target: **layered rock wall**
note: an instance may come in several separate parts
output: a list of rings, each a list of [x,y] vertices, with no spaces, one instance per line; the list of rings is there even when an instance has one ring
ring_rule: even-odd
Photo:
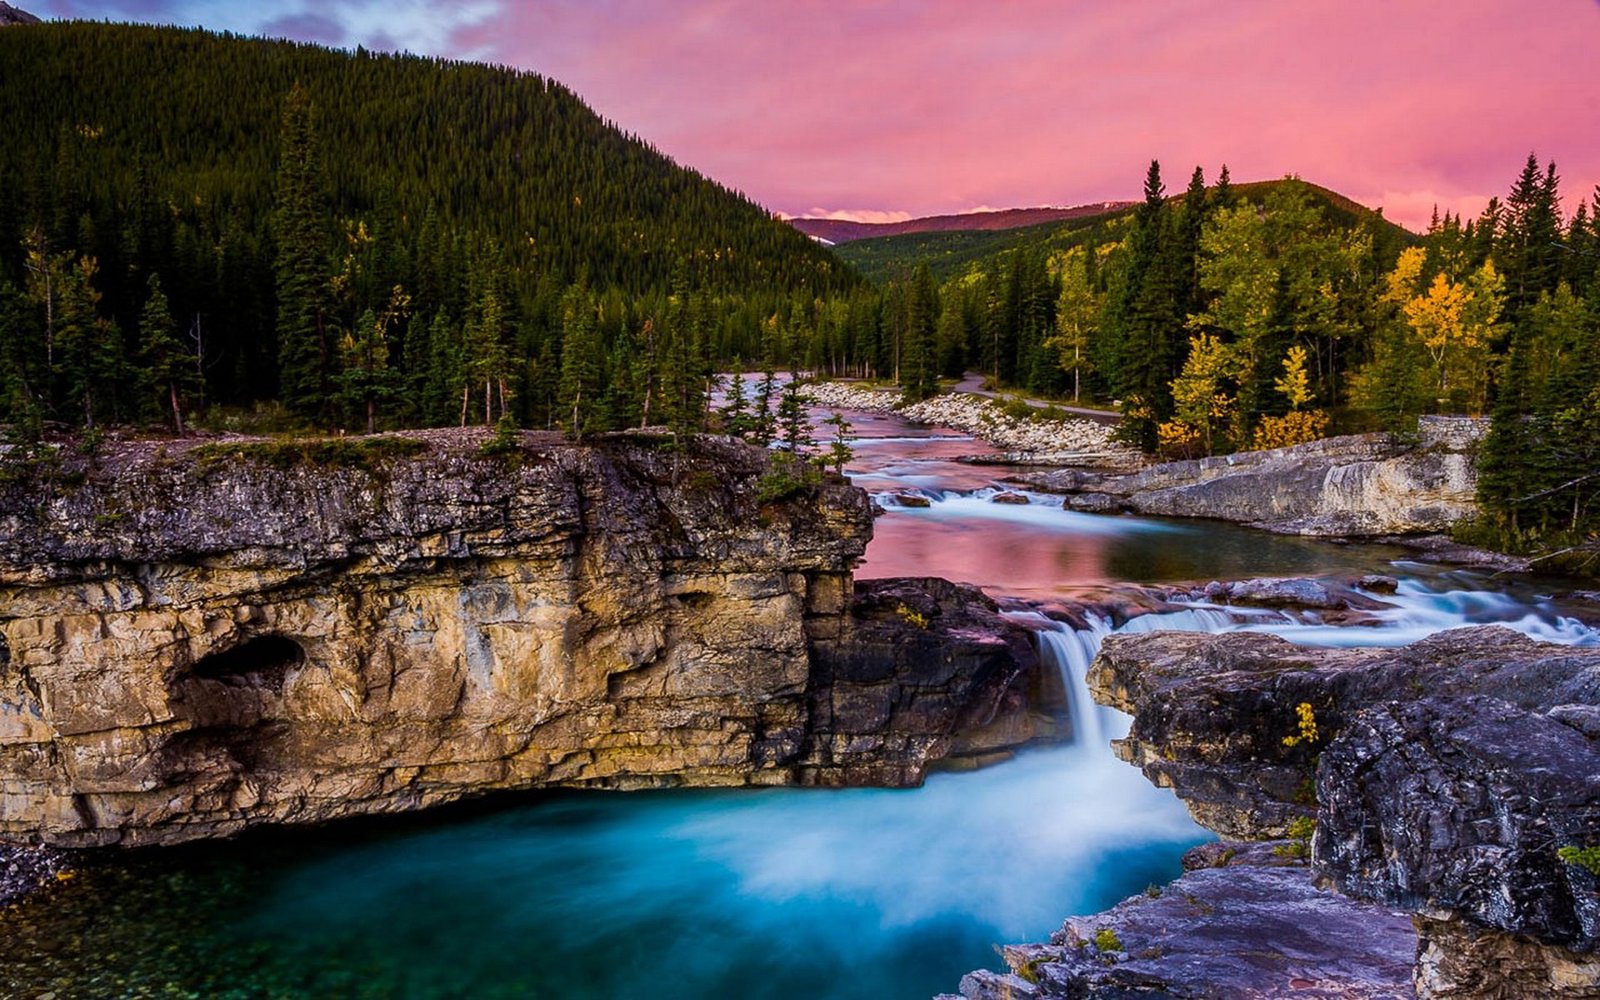
[[[249,826],[412,809],[494,789],[566,784],[620,788],[679,784],[916,783],[933,760],[1050,734],[1052,723],[1031,710],[1041,682],[1028,640],[973,592],[910,587],[887,614],[853,592],[850,572],[871,534],[867,497],[838,479],[765,503],[757,493],[769,459],[763,451],[715,439],[675,453],[659,439],[611,439],[580,446],[530,434],[514,452],[485,457],[477,439],[437,434],[426,443],[327,465],[258,443],[171,454],[155,447],[120,451],[114,464],[67,473],[47,467],[0,482],[0,838],[71,846],[158,843],[229,834]],[[897,631],[925,637],[927,656],[900,673],[886,638]],[[920,626],[897,609],[921,601]]]

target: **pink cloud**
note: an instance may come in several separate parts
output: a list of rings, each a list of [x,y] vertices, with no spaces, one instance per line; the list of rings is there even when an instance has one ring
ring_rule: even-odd
[[[866,223],[889,223],[906,221],[912,218],[911,213],[904,211],[866,210],[849,210],[813,208],[801,214],[806,217],[813,218]]]
[[[862,206],[849,213],[939,214],[984,206],[1066,205],[1136,197],[1149,159],[1162,161],[1169,190],[1181,190],[1196,163],[1212,178],[1225,161],[1238,181],[1294,174],[1343,192],[1415,227],[1425,224],[1434,203],[1473,215],[1491,195],[1503,195],[1530,150],[1559,163],[1569,210],[1600,181],[1600,64],[1591,51],[1600,31],[1600,5],[1590,0],[1549,0],[1536,6],[1491,0],[1397,0],[1384,4],[1326,0],[1189,0],[1183,3],[1116,0],[782,0],[452,0],[34,0],[39,14],[167,20],[251,33],[267,28],[296,38],[393,47],[520,66],[564,82],[604,115],[680,160],[785,214],[803,214],[813,206]]]
[[[926,215],[984,205],[1071,204],[1134,196],[1149,158],[1163,161],[1169,189],[1180,189],[1197,162],[1212,176],[1224,161],[1240,181],[1295,173],[1386,209],[1395,220],[1421,226],[1431,212],[1418,193],[1458,208],[1504,192],[1530,149],[1558,162],[1572,203],[1600,179],[1600,69],[1590,50],[1600,30],[1600,6],[1568,0],[1530,10],[1489,0],[1363,4],[1332,2],[1063,3],[1035,0],[976,5],[956,0],[751,5],[724,0],[579,2],[506,3],[500,14],[452,36],[452,49],[539,71],[569,84],[603,114],[673,155],[779,211],[800,215],[812,205],[862,205]]]

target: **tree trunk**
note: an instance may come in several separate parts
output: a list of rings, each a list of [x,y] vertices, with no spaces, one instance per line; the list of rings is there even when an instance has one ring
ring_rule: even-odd
[[[180,436],[184,434],[180,405],[175,382],[169,381],[169,400],[172,413],[175,435]]]

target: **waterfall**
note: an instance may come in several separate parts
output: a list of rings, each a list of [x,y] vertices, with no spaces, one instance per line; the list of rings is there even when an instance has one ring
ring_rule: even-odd
[[[1053,628],[1038,633],[1042,656],[1057,669],[1066,688],[1074,742],[1086,747],[1101,748],[1106,744],[1100,717],[1100,707],[1091,698],[1086,679],[1088,670],[1099,649],[1102,638],[1110,631],[1109,623],[1091,615],[1089,628],[1076,630],[1052,621]]]
[[[1235,619],[1219,609],[1196,608],[1181,611],[1140,615],[1115,630],[1108,619],[1092,614],[1086,616],[1087,628],[1077,629],[1036,612],[1008,612],[1006,617],[1036,625],[1039,649],[1046,664],[1056,669],[1066,691],[1074,744],[1107,755],[1108,740],[1125,733],[1127,718],[1115,710],[1098,705],[1091,696],[1087,682],[1087,673],[1099,651],[1104,637],[1115,632],[1120,634],[1173,631],[1223,632],[1237,627]],[[1123,725],[1113,727],[1124,731],[1115,734],[1108,731],[1107,719],[1114,719]]]
[[[1105,750],[1106,738],[1101,716],[1102,708],[1093,701],[1087,685],[1087,672],[1099,650],[1102,639],[1112,631],[1110,622],[1098,616],[1088,615],[1088,628],[1076,629],[1035,612],[1008,612],[1007,617],[1037,625],[1036,633],[1042,659],[1058,672],[1066,692],[1074,745]]]

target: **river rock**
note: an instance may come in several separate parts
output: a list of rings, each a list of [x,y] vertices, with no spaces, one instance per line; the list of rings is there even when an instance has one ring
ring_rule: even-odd
[[[1385,703],[1359,712],[1328,745],[1319,765],[1316,865],[1347,893],[1413,909],[1446,910],[1477,924],[1590,953],[1600,943],[1600,880],[1585,869],[1557,858],[1557,846],[1600,844],[1600,743],[1568,725],[1493,697],[1471,696]]]
[[[69,855],[62,851],[40,846],[0,844],[0,909],[57,881],[71,876],[73,870]]]
[[[1108,638],[1089,678],[1097,697],[1135,715],[1129,738],[1117,747],[1157,783],[1174,787],[1200,822],[1230,834],[1257,837],[1275,835],[1297,816],[1316,817],[1313,868],[1348,894],[1415,913],[1424,932],[1415,975],[1419,997],[1592,996],[1600,971],[1594,952],[1600,940],[1600,896],[1595,875],[1556,856],[1557,847],[1600,845],[1600,745],[1585,730],[1600,699],[1600,650],[1541,643],[1501,627],[1451,629],[1399,650],[1311,650],[1266,636],[1169,633]],[[1310,706],[1311,730],[1301,723],[1300,705]]]
[[[1278,532],[1318,536],[1363,537],[1439,532],[1476,513],[1475,444],[1487,430],[1487,422],[1470,418],[1423,417],[1415,439],[1401,439],[1381,433],[1330,438],[1291,447],[1155,465],[1129,474],[1104,474],[1072,469],[1022,475],[1019,479],[1035,488],[1064,493],[1068,508],[1104,511],[1111,496],[1121,509],[1148,515],[1199,517],[1247,523]]]
[[[992,754],[1050,731],[1028,700],[1042,685],[1026,634],[972,590],[902,584],[891,599],[921,616],[902,616],[850,578],[872,530],[868,497],[837,477],[763,502],[766,451],[718,438],[673,451],[651,436],[619,435],[573,444],[552,435],[525,434],[511,454],[482,455],[483,431],[416,434],[414,444],[288,446],[242,440],[187,453],[182,446],[123,446],[113,462],[5,478],[0,496],[0,838],[71,846],[155,844],[234,834],[248,827],[416,809],[488,791],[562,785],[621,789],[683,785],[912,783],[949,754]]]
[[[990,499],[992,503],[1011,505],[1027,505],[1031,503],[1030,499],[1024,494],[1008,491],[994,494]]]
[[[1001,949],[1010,973],[975,972],[962,979],[960,996],[968,1000],[1006,1000],[1022,996],[1045,1000],[1152,1000],[1156,998],[1251,998],[1284,997],[1409,1000],[1413,995],[1412,969],[1418,936],[1405,912],[1357,901],[1318,886],[1303,862],[1291,862],[1271,851],[1280,845],[1215,845],[1225,863],[1193,869],[1158,892],[1133,896],[1103,913],[1069,919],[1047,944],[1009,946]]]

